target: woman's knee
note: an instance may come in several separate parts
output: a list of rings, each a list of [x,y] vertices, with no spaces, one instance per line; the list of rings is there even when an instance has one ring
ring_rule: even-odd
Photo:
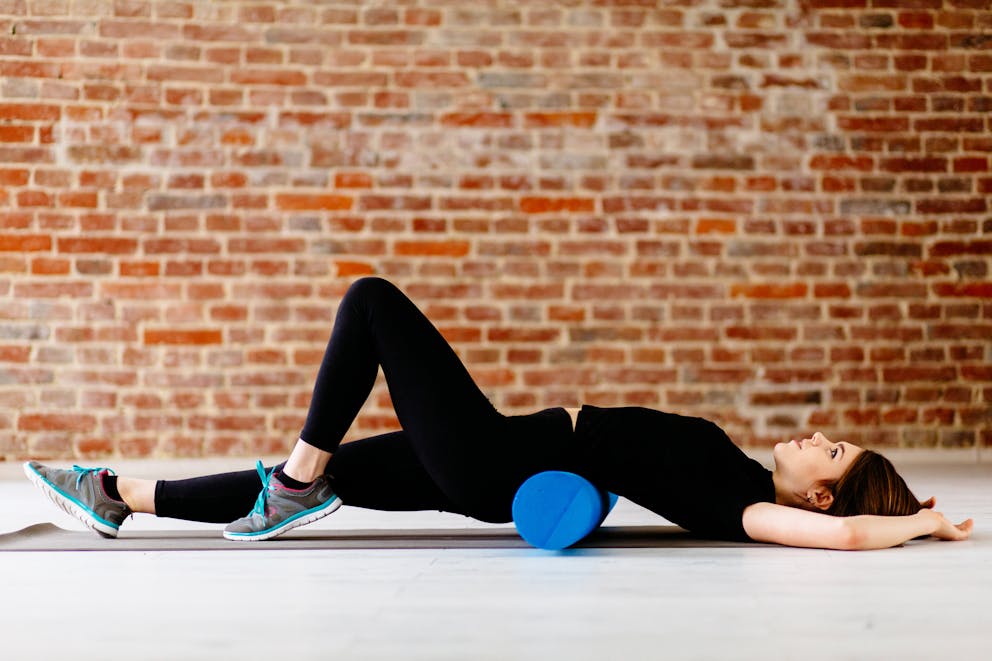
[[[365,301],[368,300],[375,300],[387,296],[394,295],[400,291],[393,283],[383,278],[375,276],[366,276],[357,280],[351,284],[345,295],[345,299],[352,300],[356,299]]]

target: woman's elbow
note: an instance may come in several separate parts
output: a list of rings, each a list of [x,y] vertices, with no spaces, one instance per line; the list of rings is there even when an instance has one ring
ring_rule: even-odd
[[[839,522],[838,545],[838,550],[864,550],[868,548],[866,545],[867,540],[863,530],[857,523],[849,517],[842,517]]]
[[[841,536],[844,546],[844,550],[878,550],[900,545],[901,540],[888,539],[872,532],[870,518],[853,516],[842,518],[842,532]]]

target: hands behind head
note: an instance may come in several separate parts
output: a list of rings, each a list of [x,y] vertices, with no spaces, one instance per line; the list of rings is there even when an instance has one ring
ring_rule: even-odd
[[[973,529],[973,519],[968,519],[961,523],[956,525],[952,524],[943,514],[932,509],[936,502],[934,497],[930,497],[927,501],[923,501],[921,504],[924,509],[919,510],[918,516],[922,516],[935,525],[935,530],[929,534],[939,539],[951,541],[961,541],[969,538]]]

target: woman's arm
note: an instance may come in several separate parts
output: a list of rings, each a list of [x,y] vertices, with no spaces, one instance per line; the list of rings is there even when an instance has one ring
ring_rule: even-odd
[[[755,541],[769,542],[792,546],[846,550],[880,549],[898,545],[919,536],[932,535],[949,540],[967,539],[973,526],[970,519],[955,527],[939,513],[925,508],[915,515],[894,517],[864,515],[852,517],[837,517],[761,501],[744,509],[742,520],[745,531]]]

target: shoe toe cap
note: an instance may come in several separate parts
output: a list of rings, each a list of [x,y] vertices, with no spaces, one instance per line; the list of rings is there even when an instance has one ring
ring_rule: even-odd
[[[257,531],[258,529],[256,517],[250,516],[239,519],[229,524],[225,527],[224,531],[228,533],[239,534],[249,534]]]

